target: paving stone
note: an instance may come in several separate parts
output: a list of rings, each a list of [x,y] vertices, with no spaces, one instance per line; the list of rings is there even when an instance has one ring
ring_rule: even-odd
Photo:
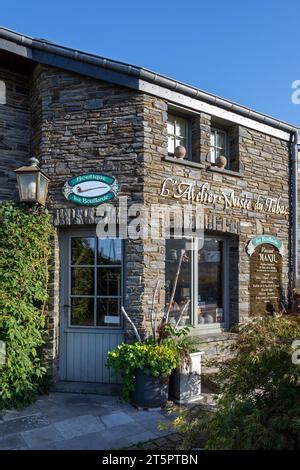
[[[9,410],[3,410],[2,414],[2,418],[4,422],[7,422],[15,419],[32,416],[39,415],[40,415],[41,411],[38,407],[36,403],[33,403],[35,404],[29,406],[22,410],[13,410],[15,409]]]
[[[44,414],[48,419],[51,424],[55,422],[73,418],[85,415],[92,415],[96,416],[104,414],[105,415],[111,412],[115,411],[116,407],[106,407],[98,403],[94,404],[87,401],[85,403],[69,404],[56,404],[52,403],[44,410]]]
[[[60,421],[53,423],[54,428],[61,433],[64,439],[72,439],[73,437],[80,436],[91,433],[100,431],[104,429],[104,425],[100,421],[98,418],[92,415],[84,415],[69,419]]]
[[[34,405],[20,411],[13,411],[7,414],[6,422],[0,422],[0,448],[9,449],[42,449],[46,450],[61,449],[99,450],[120,449],[125,449],[136,444],[164,436],[163,431],[159,431],[157,427],[160,421],[168,421],[160,411],[140,411],[114,397],[104,397],[92,395],[85,395],[62,393],[52,393],[39,398]],[[36,408],[39,412],[31,414]]]
[[[26,444],[24,440],[21,435],[22,434],[12,434],[12,435],[5,437],[2,439],[0,439],[0,449],[3,450],[13,450],[19,448],[27,448]]]
[[[145,431],[145,432],[137,434],[130,436],[127,437],[127,439],[130,443],[131,444],[137,444],[140,442],[144,442],[148,441],[157,437],[155,434],[150,431]]]
[[[12,434],[28,430],[30,430],[49,425],[48,419],[40,413],[36,413],[38,414],[26,417],[15,419],[5,422],[0,423],[0,438]]]
[[[122,424],[133,423],[134,421],[132,417],[131,417],[127,414],[123,412],[113,412],[113,413],[102,416],[101,417],[101,421],[109,428],[121,425]]]
[[[114,436],[110,436],[102,432],[92,433],[76,437],[66,440],[58,442],[53,445],[56,450],[108,450],[112,449],[115,444],[118,448],[123,446],[127,447],[131,444],[125,438],[121,439],[115,439]]]
[[[120,425],[114,426],[112,431],[109,431],[109,428],[105,431],[103,433],[104,436],[109,436],[110,434],[113,439],[113,440],[130,436],[138,433],[142,433],[146,431],[147,431],[146,428],[135,422],[128,422],[128,423]]]
[[[153,420],[157,420],[157,421],[165,419],[164,415],[160,412],[154,411],[138,410],[132,409],[129,413],[129,415],[135,419],[137,422],[142,421],[146,419]]]
[[[21,434],[24,440],[30,449],[46,449],[48,445],[49,445],[55,442],[61,441],[63,438],[61,434],[52,426],[46,426],[41,428],[29,431],[22,432]]]
[[[124,450],[128,448],[131,444],[131,442],[127,436],[126,438],[122,438],[115,440],[112,441],[110,445],[109,449],[114,450]]]
[[[137,422],[144,427],[149,431],[153,432],[157,436],[164,436],[169,434],[173,432],[173,430],[171,426],[170,428],[171,422],[171,421],[165,419],[165,418],[161,416],[157,419],[152,417],[147,419],[148,418],[139,419]],[[159,429],[159,427],[160,423],[161,423],[167,426],[166,429]]]

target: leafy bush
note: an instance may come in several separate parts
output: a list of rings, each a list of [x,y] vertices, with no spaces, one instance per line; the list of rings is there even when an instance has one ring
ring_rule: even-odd
[[[286,316],[272,318],[258,319],[240,328],[235,341],[230,347],[232,356],[221,365],[216,378],[220,388],[220,397],[217,404],[217,412],[207,414],[201,406],[196,407],[191,411],[184,412],[174,421],[178,429],[187,433],[187,445],[204,432],[209,436],[206,445],[206,449],[300,449],[300,366],[292,363],[292,343],[295,339],[300,338],[300,318]]]
[[[128,400],[134,388],[135,372],[139,368],[145,373],[153,376],[162,378],[170,375],[173,369],[177,367],[179,363],[178,359],[178,355],[175,349],[165,344],[157,344],[152,340],[147,340],[144,342],[136,342],[132,344],[128,344],[124,343],[108,353],[107,367],[111,367],[116,373],[121,374],[124,380],[123,382],[122,395],[124,399]]]
[[[190,354],[194,352],[199,351],[199,347],[202,341],[199,337],[197,337],[190,335],[191,330],[191,326],[185,326],[181,328],[178,328],[168,323],[163,325],[163,333],[161,333],[163,343],[168,345],[174,349],[175,349],[178,356],[179,366],[180,369],[188,368],[191,364],[191,359]]]
[[[0,366],[0,407],[18,406],[28,403],[37,389],[46,372],[41,356],[41,348],[44,343],[45,331],[45,321],[44,310],[47,299],[48,263],[50,252],[50,245],[49,240],[52,231],[49,214],[44,209],[29,210],[13,203],[2,203],[0,207],[0,339],[6,343],[6,360],[4,365]]]

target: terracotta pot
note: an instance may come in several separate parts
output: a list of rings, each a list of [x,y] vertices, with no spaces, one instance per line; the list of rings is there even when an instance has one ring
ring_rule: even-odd
[[[184,159],[186,155],[186,149],[185,147],[180,145],[175,148],[175,150],[174,154],[176,158]]]
[[[227,160],[226,157],[221,155],[222,156],[218,156],[216,160],[216,166],[219,168],[223,169],[225,168],[227,164]]]

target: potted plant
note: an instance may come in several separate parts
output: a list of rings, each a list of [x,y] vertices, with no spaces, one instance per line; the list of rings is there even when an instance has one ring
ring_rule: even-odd
[[[168,399],[168,392],[169,378],[172,370],[178,367],[178,354],[171,344],[163,343],[158,343],[151,339],[143,341],[139,341],[130,344],[124,343],[120,345],[115,349],[108,353],[108,357],[107,366],[112,368],[116,373],[120,374],[123,378],[122,397],[127,400],[131,399],[132,402],[137,406],[144,408],[160,407],[165,405]]]
[[[203,352],[199,350],[199,346],[200,340],[190,335],[191,328],[187,326],[179,329],[169,324],[165,325],[166,336],[165,343],[176,350],[178,363],[178,367],[172,371],[169,383],[169,394],[171,399],[179,403],[186,403],[198,399],[201,395],[201,357]]]

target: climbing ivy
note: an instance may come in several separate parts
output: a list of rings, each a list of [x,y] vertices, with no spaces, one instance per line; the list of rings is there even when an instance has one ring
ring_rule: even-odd
[[[45,310],[47,299],[47,287],[49,275],[49,261],[51,249],[50,241],[52,232],[49,213],[45,209],[37,208],[29,208],[10,202],[0,204],[0,340],[4,341],[6,346],[6,356],[4,364],[0,365],[0,407],[21,406],[29,402],[38,390],[46,375],[46,369],[42,355],[42,347],[45,342]]]

